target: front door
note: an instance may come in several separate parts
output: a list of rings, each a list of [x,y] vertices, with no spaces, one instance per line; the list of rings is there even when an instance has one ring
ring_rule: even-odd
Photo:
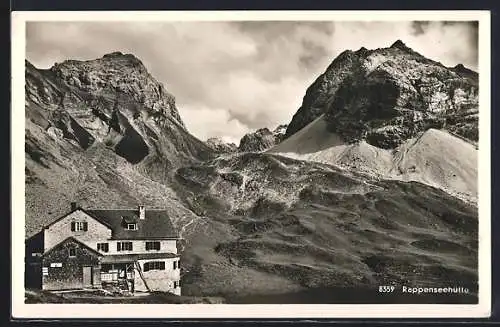
[[[83,269],[83,286],[86,287],[92,287],[92,267],[90,266],[84,266]]]

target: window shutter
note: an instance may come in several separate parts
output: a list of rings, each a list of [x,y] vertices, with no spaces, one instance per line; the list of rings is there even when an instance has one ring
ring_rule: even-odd
[[[165,270],[165,262],[163,261],[161,262],[160,263],[160,268],[161,270]]]
[[[120,245],[122,244],[119,242],[117,242],[117,251],[120,251],[121,249]]]
[[[83,229],[84,231],[88,231],[88,223],[87,222],[83,222]]]
[[[175,270],[177,267],[177,261],[173,261],[173,269]]]
[[[75,222],[71,222],[71,231],[75,231]]]
[[[180,270],[180,258],[177,262],[177,265]]]
[[[157,243],[157,250],[160,250],[160,244],[162,243],[158,242]]]

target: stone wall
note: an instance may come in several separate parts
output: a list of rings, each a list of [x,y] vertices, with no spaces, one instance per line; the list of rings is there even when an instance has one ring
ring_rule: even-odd
[[[42,289],[47,290],[79,289],[84,287],[83,280],[83,267],[88,266],[92,267],[93,283],[93,287],[100,287],[100,280],[99,257],[98,255],[79,243],[73,240],[69,240],[58,245],[52,250],[45,254],[42,260]],[[69,256],[69,249],[75,249],[76,251],[74,258]],[[48,269],[48,274],[43,274],[43,269]]]

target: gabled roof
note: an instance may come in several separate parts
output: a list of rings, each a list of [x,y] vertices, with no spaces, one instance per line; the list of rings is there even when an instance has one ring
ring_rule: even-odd
[[[146,208],[145,213],[145,219],[139,219],[138,214],[138,210],[130,209],[108,210],[85,210],[89,215],[110,227],[112,230],[112,239],[175,239],[179,238],[178,234],[169,217],[165,210],[149,209]],[[124,223],[130,221],[137,223],[137,230],[126,230]]]
[[[95,219],[102,224],[111,229],[111,228],[112,227],[105,222],[100,220],[95,217],[94,217],[86,210],[80,207],[78,207],[76,208],[52,221],[52,222],[46,225],[45,225],[43,229],[47,229],[48,228],[57,222],[65,218],[69,215],[77,211],[81,211],[83,212],[92,218]]]
[[[77,244],[95,254],[98,256],[103,256],[103,254],[102,254],[94,249],[93,249],[75,238],[71,236],[58,243],[44,253],[43,252],[42,257],[46,257],[45,256],[64,244],[69,242],[71,241]]]

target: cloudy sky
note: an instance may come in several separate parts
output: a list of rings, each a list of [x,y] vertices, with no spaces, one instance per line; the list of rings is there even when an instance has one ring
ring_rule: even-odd
[[[306,89],[339,53],[347,49],[356,50],[363,46],[369,49],[389,46],[399,38],[408,46],[428,57],[451,67],[459,63],[477,71],[477,24],[464,22],[302,22],[112,22],[31,22],[27,25],[26,54],[28,60],[38,68],[47,68],[66,59],[87,60],[97,58],[114,51],[135,54],[155,77],[175,96],[179,111],[189,131],[202,140],[215,136],[237,143],[245,133],[263,127],[275,128],[278,124],[287,123],[300,106]]]

